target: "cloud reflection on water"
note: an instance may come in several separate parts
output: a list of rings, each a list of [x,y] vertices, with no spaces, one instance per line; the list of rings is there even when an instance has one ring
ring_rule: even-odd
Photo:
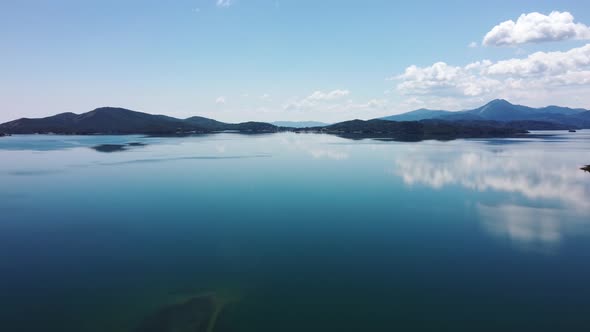
[[[586,175],[575,167],[567,167],[567,161],[560,156],[553,157],[543,153],[529,152],[521,150],[508,152],[492,152],[484,150],[478,152],[471,152],[449,156],[445,159],[438,155],[435,160],[427,154],[414,154],[401,157],[396,159],[396,167],[394,174],[401,176],[406,185],[426,185],[436,189],[451,185],[458,185],[477,191],[496,191],[520,194],[531,200],[545,200],[554,201],[568,208],[573,208],[582,212],[590,213],[590,185]]]
[[[477,209],[482,219],[483,227],[492,234],[509,239],[513,243],[518,246],[525,249],[544,250],[553,249],[561,241],[566,227],[562,224],[566,222],[563,218],[563,210],[512,205],[489,206],[478,203]]]
[[[288,148],[303,151],[314,159],[326,159],[338,161],[348,160],[351,157],[345,146],[335,146],[332,144],[340,139],[333,136],[325,135],[317,135],[299,134],[295,136],[282,135],[281,140],[282,145]]]
[[[400,176],[407,186],[423,185],[436,189],[451,186],[458,186],[481,193],[501,193],[494,196],[501,201],[491,204],[477,203],[477,211],[484,228],[495,236],[506,237],[519,246],[530,249],[546,249],[554,247],[568,235],[573,235],[586,230],[588,225],[581,225],[579,220],[590,220],[590,182],[587,176],[576,167],[580,160],[580,152],[574,149],[570,150],[556,151],[535,147],[498,150],[483,149],[479,148],[463,153],[457,153],[462,149],[423,153],[419,150],[411,150],[396,158],[394,174]]]

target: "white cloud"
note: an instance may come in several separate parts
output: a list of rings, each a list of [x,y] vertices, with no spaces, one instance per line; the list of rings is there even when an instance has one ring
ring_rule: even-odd
[[[473,63],[463,67],[453,66],[449,65],[444,62],[439,62],[427,67],[418,67],[414,65],[407,68],[403,74],[395,77],[403,82],[397,84],[397,89],[403,94],[425,94],[432,94],[470,96],[476,96],[490,92],[498,87],[502,83],[497,80],[483,76],[477,73],[477,67],[484,66],[489,62],[485,62]]]
[[[230,7],[233,3],[233,1],[231,0],[216,0],[216,5],[217,7],[226,8]]]
[[[351,91],[338,89],[329,92],[317,91],[314,92],[310,95],[300,100],[292,100],[286,103],[283,108],[287,110],[308,110],[320,106],[326,107],[326,102],[338,100],[349,95]]]
[[[316,91],[304,98],[292,98],[287,100],[282,106],[282,111],[289,111],[287,117],[301,117],[303,113],[310,114],[304,116],[320,121],[330,122],[332,123],[356,118],[367,119],[388,115],[392,106],[389,99],[383,98],[354,99],[349,95],[353,94],[348,90],[340,89],[329,91]]]
[[[307,97],[310,100],[332,100],[341,98],[349,95],[351,93],[347,90],[334,90],[329,92],[315,91],[314,93]]]
[[[349,103],[347,106],[348,109],[360,109],[358,110],[367,109],[376,109],[385,108],[388,104],[388,100],[384,99],[371,99],[365,103],[357,104],[353,103]]]
[[[505,21],[495,26],[484,36],[482,44],[486,46],[507,46],[528,43],[536,43],[552,41],[560,41],[572,39],[584,40],[585,39],[590,39],[590,28],[584,24],[580,23],[575,23],[573,15],[568,12],[553,11],[548,15],[544,15],[540,13],[536,12],[521,15],[516,22],[512,20]]]
[[[548,75],[558,75],[573,71],[577,71],[583,68],[590,66],[590,43],[582,47],[572,49],[566,52],[537,52],[532,54],[525,58],[519,59],[517,58],[498,62],[489,66],[485,71],[490,74],[505,74],[514,75],[520,77]]]
[[[590,44],[563,52],[537,52],[523,58],[516,58],[494,62],[487,60],[478,61],[462,66],[453,66],[441,61],[425,67],[411,66],[406,69],[403,74],[391,78],[398,81],[396,90],[407,97],[419,98],[424,104],[424,100],[430,100],[436,103],[445,98],[454,99],[454,103],[460,106],[471,106],[495,98],[517,99],[519,103],[530,103],[537,104],[543,102],[554,104],[561,99],[570,102],[575,88],[577,96],[582,88],[585,101],[590,102],[590,97],[586,97],[590,91]]]
[[[271,96],[270,95],[265,93],[266,94],[264,94],[259,97],[261,101],[262,100],[265,101],[269,101]]]
[[[216,98],[215,103],[219,105],[221,104],[225,104],[226,102],[226,100],[224,96],[219,96],[221,97]]]
[[[478,43],[474,41],[473,41],[467,45],[469,46],[467,47],[472,48],[476,48],[478,47]]]

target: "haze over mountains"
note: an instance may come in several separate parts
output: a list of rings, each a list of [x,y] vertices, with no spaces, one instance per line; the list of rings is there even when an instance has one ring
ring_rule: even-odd
[[[303,128],[318,127],[322,127],[330,125],[327,123],[315,121],[276,121],[270,123],[272,124],[279,127],[296,128]]]
[[[494,100],[483,106],[475,109],[455,112],[440,110],[428,110],[424,109],[367,121],[355,120],[329,125],[317,122],[276,122],[272,124],[260,122],[226,123],[203,117],[195,116],[185,119],[180,119],[163,115],[156,115],[138,112],[123,108],[105,107],[81,114],[63,113],[48,117],[36,119],[24,118],[0,124],[0,133],[19,134],[47,133],[68,134],[173,134],[206,133],[224,131],[234,131],[246,133],[276,132],[282,130],[299,130],[306,127],[311,131],[319,131],[331,133],[357,133],[385,135],[393,133],[404,132],[409,128],[421,128],[427,133],[446,134],[452,137],[472,137],[497,135],[502,136],[516,132],[531,130],[571,129],[590,128],[590,111],[556,106],[537,108],[511,104],[505,100]],[[396,125],[391,122],[416,122],[420,125]],[[496,127],[499,131],[490,130]]]

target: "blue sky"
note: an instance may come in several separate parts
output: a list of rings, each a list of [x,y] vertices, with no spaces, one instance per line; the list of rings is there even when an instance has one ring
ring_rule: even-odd
[[[392,1],[233,0],[153,1],[21,1],[0,2],[0,122],[22,117],[38,117],[63,112],[82,113],[101,106],[119,106],[147,112],[183,117],[201,115],[227,121],[319,120],[332,122],[354,118],[364,119],[398,113],[422,107],[460,109],[476,106],[494,98],[505,98],[513,102],[536,106],[551,104],[590,108],[590,47],[584,48],[590,41],[586,25],[590,25],[590,5],[583,1],[497,1],[485,3],[470,1],[410,1],[399,3]],[[518,24],[512,31],[505,25],[483,45],[484,37],[500,24],[510,19]],[[518,22],[519,16],[537,12],[542,16],[529,16]],[[553,10],[560,14],[549,17]]]

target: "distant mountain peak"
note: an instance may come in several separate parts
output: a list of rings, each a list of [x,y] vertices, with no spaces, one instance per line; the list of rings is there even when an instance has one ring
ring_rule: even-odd
[[[120,107],[102,106],[104,107],[99,107],[89,112],[96,112],[94,113],[105,112],[122,112],[120,111],[127,112],[132,111],[132,110]]]
[[[508,101],[504,99],[494,99],[486,104],[485,106],[513,106],[513,104]]]
[[[65,113],[60,113],[55,115],[54,117],[60,117],[64,118],[71,117],[76,117],[77,115],[76,113],[70,112],[63,112]]]
[[[585,117],[590,117],[590,112],[586,113],[584,109],[573,109],[565,107],[554,106],[550,106],[539,108],[534,108],[517,104],[513,104],[504,99],[494,99],[484,105],[477,108],[460,111],[428,110],[422,109],[396,115],[381,118],[381,119],[393,121],[416,121],[432,119],[451,121],[498,121],[502,122],[513,121],[541,121],[574,127],[589,126]]]

